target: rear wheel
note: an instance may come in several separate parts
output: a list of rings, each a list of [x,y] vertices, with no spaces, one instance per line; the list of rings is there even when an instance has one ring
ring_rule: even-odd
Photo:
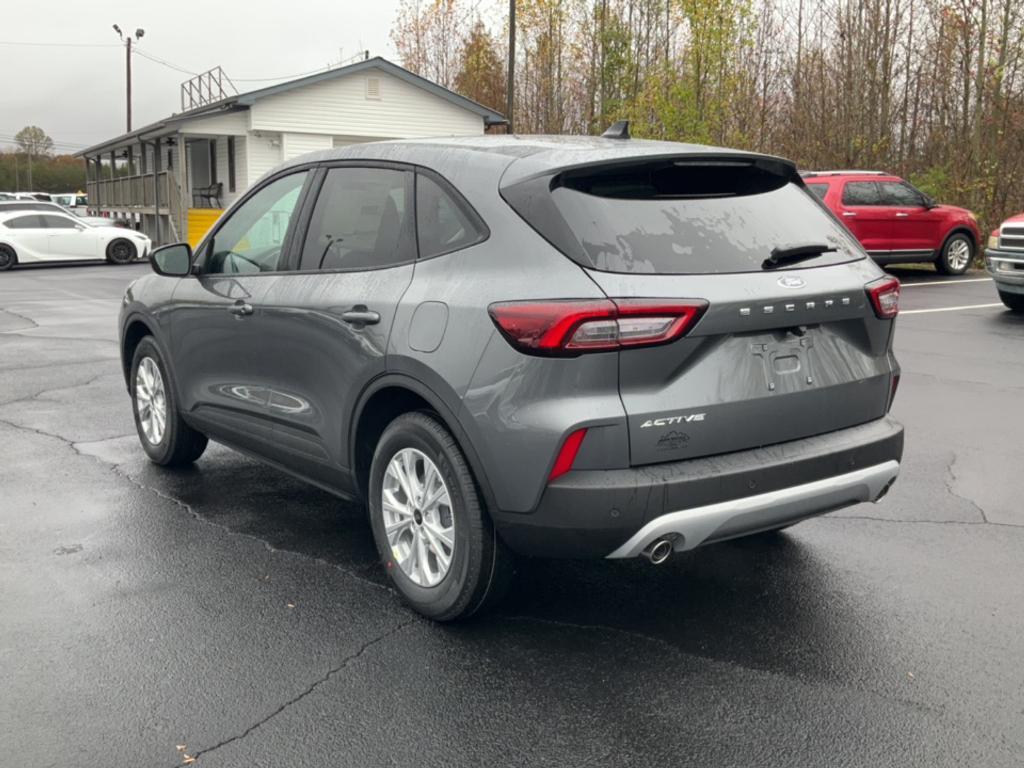
[[[13,268],[17,263],[17,257],[15,251],[7,245],[0,245],[0,271],[5,271]]]
[[[504,593],[511,574],[512,555],[501,542],[484,508],[466,460],[452,435],[436,417],[428,413],[414,412],[400,415],[386,428],[377,445],[370,470],[369,489],[369,509],[376,546],[390,578],[407,603],[424,616],[441,622],[469,616],[496,603]]]
[[[1024,294],[1019,294],[1002,291],[998,291],[1001,301],[1011,310],[1015,312],[1024,312]]]
[[[134,261],[137,255],[137,248],[132,242],[124,238],[119,238],[114,240],[107,246],[106,253],[106,258],[108,262],[115,264],[122,265]]]
[[[975,247],[971,238],[963,233],[954,233],[946,241],[936,262],[936,268],[940,273],[948,275],[963,275],[968,269],[973,259]]]
[[[142,447],[153,462],[165,466],[180,466],[192,463],[202,455],[208,443],[206,436],[189,427],[181,417],[177,402],[160,350],[150,336],[139,342],[134,354],[131,368],[130,383],[135,423]]]

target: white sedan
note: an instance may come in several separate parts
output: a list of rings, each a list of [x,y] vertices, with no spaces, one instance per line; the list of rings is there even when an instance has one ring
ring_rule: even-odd
[[[152,244],[149,237],[133,230],[110,226],[94,226],[86,223],[74,215],[55,212],[18,211],[0,214],[0,272],[20,264],[56,261],[106,259],[109,263],[124,264],[148,256]]]

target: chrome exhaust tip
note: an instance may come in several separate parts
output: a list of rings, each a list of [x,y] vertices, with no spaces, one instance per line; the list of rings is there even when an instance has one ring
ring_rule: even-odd
[[[648,546],[643,553],[653,565],[659,565],[665,562],[674,551],[673,542],[667,538],[660,538]]]

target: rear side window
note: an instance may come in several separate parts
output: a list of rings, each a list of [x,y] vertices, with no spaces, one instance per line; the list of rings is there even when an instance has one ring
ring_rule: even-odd
[[[420,258],[428,258],[461,249],[482,241],[487,235],[482,223],[466,203],[449,192],[427,174],[419,173],[416,180],[416,208],[418,245]]]
[[[844,205],[859,205],[863,206],[880,205],[882,204],[877,182],[847,182],[844,187],[842,201]]]
[[[408,263],[414,260],[413,223],[409,198],[411,185],[409,172],[379,168],[342,167],[329,169],[325,178],[311,217],[300,261],[300,270],[368,270]]]
[[[12,229],[28,229],[43,228],[40,221],[41,217],[36,215],[27,215],[11,219],[5,222],[5,226]]]
[[[827,184],[817,184],[807,184],[807,187],[810,192],[820,200],[824,200],[829,189]]]
[[[834,249],[799,264],[803,268],[863,258],[846,231],[797,185],[791,166],[770,160],[660,161],[632,166],[583,171],[581,175],[566,174],[555,181],[550,197],[572,239],[559,237],[557,225],[549,239],[582,265],[609,272],[668,274],[707,274],[758,271],[774,249],[822,244]]]

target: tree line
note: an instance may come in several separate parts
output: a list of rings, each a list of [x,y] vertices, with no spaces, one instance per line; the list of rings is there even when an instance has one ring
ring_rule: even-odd
[[[86,180],[83,160],[70,155],[53,155],[54,142],[39,126],[26,126],[15,135],[16,148],[6,151],[0,150],[0,191],[8,192],[25,191],[63,193],[84,190]]]
[[[518,0],[513,127],[519,133],[598,133],[617,119],[630,118],[633,135],[746,148],[790,157],[803,169],[853,168],[886,170],[908,178],[937,199],[973,209],[988,229],[1024,207],[1024,6],[1019,0]],[[499,111],[506,110],[507,4],[481,0],[402,0],[391,34],[404,66]]]

